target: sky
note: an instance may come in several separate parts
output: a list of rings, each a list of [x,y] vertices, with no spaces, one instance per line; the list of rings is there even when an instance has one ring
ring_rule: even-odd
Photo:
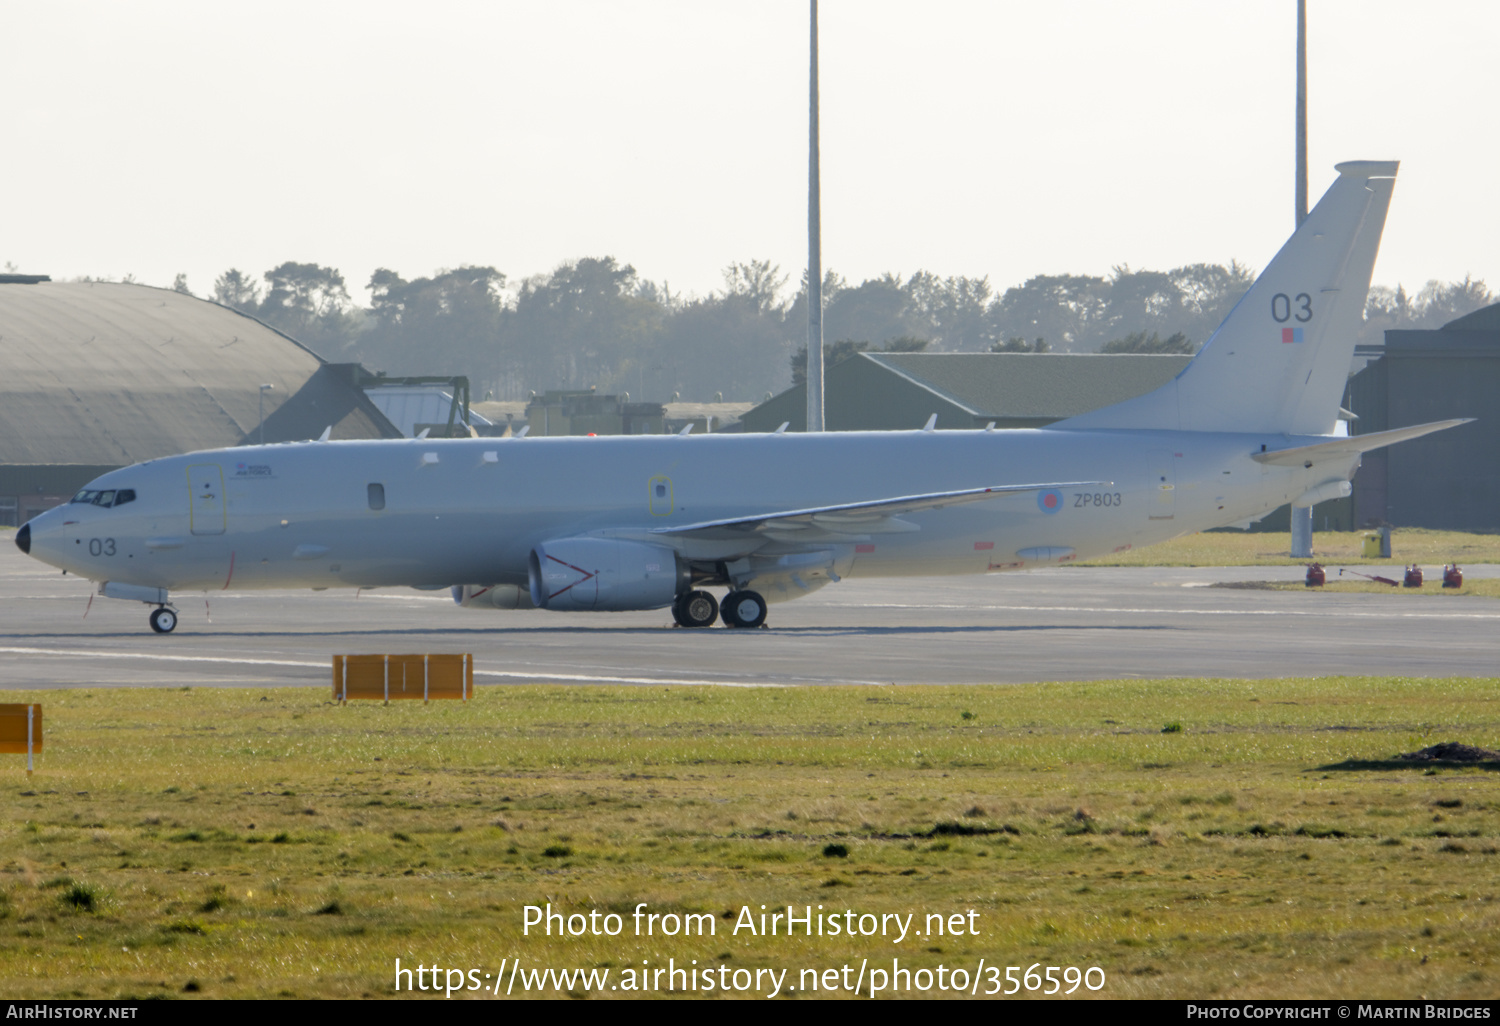
[[[197,3],[0,0],[0,265],[61,278],[89,275],[169,285],[179,272],[199,295],[229,266],[257,275],[288,259],[340,268],[357,303],[379,266],[412,278],[467,264],[494,265],[515,283],[577,257],[611,255],[682,294],[709,294],[730,262],[769,258],[796,284],[806,266],[807,0],[540,0]],[[1262,268],[1293,228],[1295,0],[998,1],[821,0],[823,264],[855,282],[887,272],[987,276],[998,291],[1041,273],[1107,273],[1234,260]],[[1315,203],[1346,158],[1403,161],[1374,281],[1408,286],[1473,275],[1500,289],[1500,201],[1491,185],[1500,139],[1488,118],[1497,93],[1500,4],[1470,0],[1309,0],[1310,193]]]

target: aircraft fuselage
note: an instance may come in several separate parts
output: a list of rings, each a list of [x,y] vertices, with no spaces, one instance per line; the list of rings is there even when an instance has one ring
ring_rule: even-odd
[[[1329,470],[1265,466],[1250,459],[1265,444],[1279,449],[1297,441],[1283,436],[1157,431],[1040,430],[372,441],[283,444],[191,453],[115,470],[88,485],[91,491],[131,489],[134,501],[109,507],[74,501],[31,520],[30,554],[81,577],[175,590],[410,586],[428,589],[466,583],[526,584],[529,553],[547,539],[597,534],[669,544],[686,561],[718,559],[712,542],[654,534],[657,529],[753,512],[857,502],[888,496],[1027,482],[1098,481],[1097,487],[1000,495],[969,505],[905,514],[876,534],[828,534],[821,546],[835,553],[833,578],[989,572],[1085,559],[1259,516],[1329,477]],[[759,556],[805,550],[815,535],[793,542],[783,533],[757,539]]]

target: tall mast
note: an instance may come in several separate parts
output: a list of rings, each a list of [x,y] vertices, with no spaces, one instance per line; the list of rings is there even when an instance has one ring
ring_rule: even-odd
[[[810,0],[809,173],[808,204],[808,337],[806,379],[807,397],[806,431],[819,432],[824,431],[824,374],[821,273],[819,143],[818,40],[818,0]]]
[[[1307,125],[1306,0],[1297,0],[1296,71],[1296,90],[1295,225],[1300,229],[1308,214]],[[1294,506],[1290,507],[1290,551],[1294,558],[1310,558],[1313,554],[1313,508]]]
[[[1306,0],[1297,0],[1296,80],[1296,143],[1295,224],[1299,228],[1308,216],[1307,100]]]

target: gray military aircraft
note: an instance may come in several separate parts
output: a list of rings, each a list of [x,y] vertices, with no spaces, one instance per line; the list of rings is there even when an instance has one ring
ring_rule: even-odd
[[[1452,420],[1351,437],[1337,432],[1342,395],[1398,164],[1363,160],[1338,165],[1339,177],[1193,361],[1172,382],[1146,395],[1040,429],[882,432],[312,442],[239,447],[157,459],[104,474],[71,500],[24,525],[14,539],[25,553],[98,583],[102,596],[148,603],[152,628],[165,634],[177,625],[171,591],[398,586],[451,591],[465,608],[621,611],[667,608],[682,627],[760,627],[770,602],[792,599],[845,578],[979,573],[1060,564],[1256,518],[1285,503],[1303,506],[1347,494],[1361,453],[1465,422]],[[719,602],[706,588],[728,588]]]

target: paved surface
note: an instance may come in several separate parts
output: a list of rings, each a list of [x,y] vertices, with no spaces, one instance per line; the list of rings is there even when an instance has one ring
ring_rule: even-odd
[[[1211,587],[1230,581],[1301,580],[1301,568],[1059,569],[979,577],[841,583],[794,603],[772,606],[769,631],[672,629],[669,613],[569,614],[459,610],[444,593],[297,591],[211,595],[211,623],[201,594],[179,595],[181,625],[170,637],[152,634],[142,604],[95,598],[85,618],[92,587],[21,555],[0,533],[0,687],[61,687],[81,685],[328,686],[331,653],[473,651],[480,684],[513,681],[758,684],[1014,682],[1168,676],[1266,677],[1345,674],[1493,676],[1500,672],[1500,600],[1427,594],[1343,595]],[[1469,576],[1500,576],[1500,567],[1474,566]]]

